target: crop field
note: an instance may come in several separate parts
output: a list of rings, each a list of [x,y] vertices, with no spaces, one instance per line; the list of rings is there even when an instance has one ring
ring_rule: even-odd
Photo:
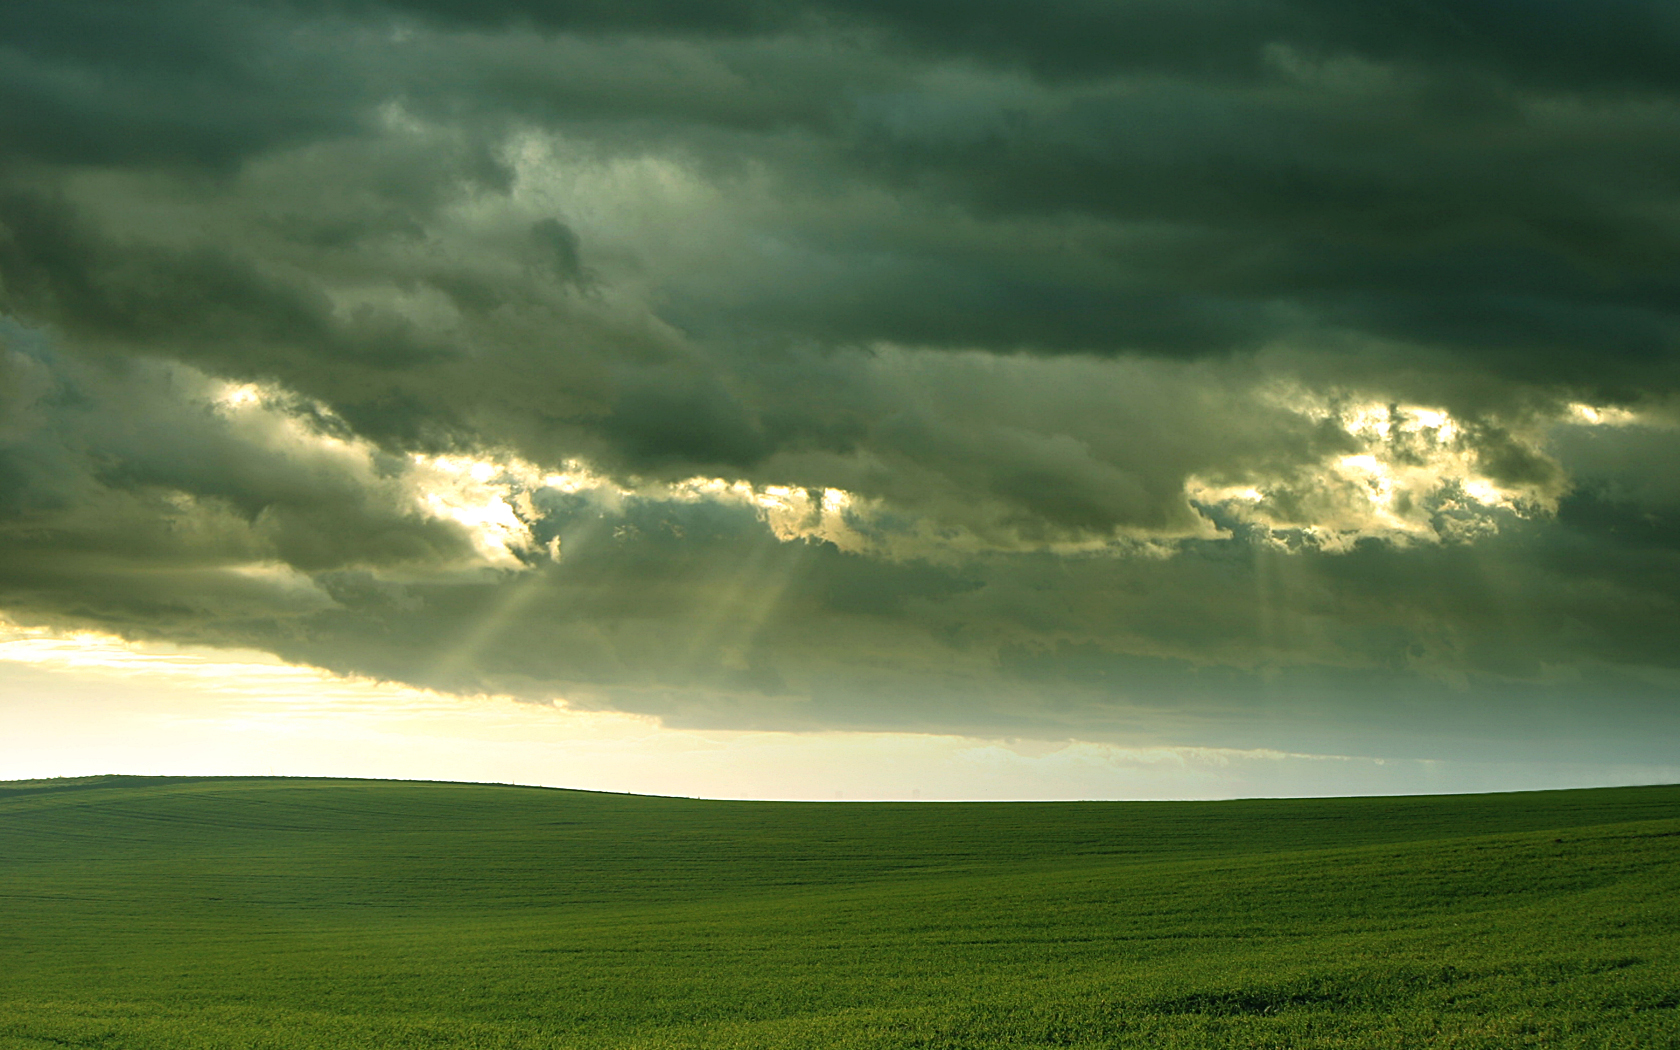
[[[1680,1047],[1680,787],[1467,796],[1178,803],[939,804],[714,802],[485,785],[365,781],[112,777],[0,784],[0,1047],[192,1050],[260,1048],[1233,1047]]]

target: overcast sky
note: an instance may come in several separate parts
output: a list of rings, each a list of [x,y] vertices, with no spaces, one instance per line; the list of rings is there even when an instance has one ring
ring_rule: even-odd
[[[1462,786],[1510,787],[1674,776],[1680,756],[1680,8],[1667,0],[1115,0],[1108,2],[665,0],[25,0],[0,6],[0,614],[21,639],[95,638],[112,653],[230,650],[420,695],[498,698],[524,712],[804,746],[887,777],[889,741],[1006,740],[1129,754],[1280,754],[1464,770]],[[60,741],[64,773],[123,766],[122,738],[76,756],[87,682],[39,660],[3,681],[5,710]],[[1267,775],[1266,793],[1426,789],[1434,781],[1301,775]],[[1144,775],[1065,787],[949,788],[946,795],[1152,794]],[[824,794],[767,773],[746,789],[684,781],[687,793]],[[330,772],[377,773],[311,715]],[[675,790],[633,758],[628,745],[611,787]]]

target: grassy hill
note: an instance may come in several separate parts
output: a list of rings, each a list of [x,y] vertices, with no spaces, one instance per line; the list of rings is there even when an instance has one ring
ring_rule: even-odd
[[[0,784],[0,1048],[146,1048],[577,1047],[1680,1047],[1680,786],[1468,796],[1191,803],[803,804],[696,801],[483,785],[331,780],[110,777]]]

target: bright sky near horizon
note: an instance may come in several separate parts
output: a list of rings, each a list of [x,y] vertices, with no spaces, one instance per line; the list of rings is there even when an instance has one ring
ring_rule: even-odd
[[[952,4],[943,0],[721,0],[696,4],[583,0],[24,0],[0,11],[0,410],[0,774],[265,771],[511,780],[654,792],[753,797],[1155,797],[1495,789],[1673,780],[1680,758],[1680,23],[1672,2],[1509,4],[1214,0]]]
[[[803,800],[1148,799],[1477,791],[1680,781],[1680,766],[1515,764],[1497,765],[1189,747],[1124,747],[1087,741],[1003,739],[908,733],[789,733],[665,728],[649,717],[484,696],[461,697],[288,666],[262,653],[129,644],[109,635],[26,630],[0,624],[0,780],[101,774],[322,776],[498,782],[694,797]]]

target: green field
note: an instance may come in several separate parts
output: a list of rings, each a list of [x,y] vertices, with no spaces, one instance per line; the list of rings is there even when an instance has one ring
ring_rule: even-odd
[[[0,784],[0,1048],[605,1047],[1680,1047],[1680,786],[1464,796],[1196,803],[796,804],[669,799],[497,786],[361,780],[106,778]]]

